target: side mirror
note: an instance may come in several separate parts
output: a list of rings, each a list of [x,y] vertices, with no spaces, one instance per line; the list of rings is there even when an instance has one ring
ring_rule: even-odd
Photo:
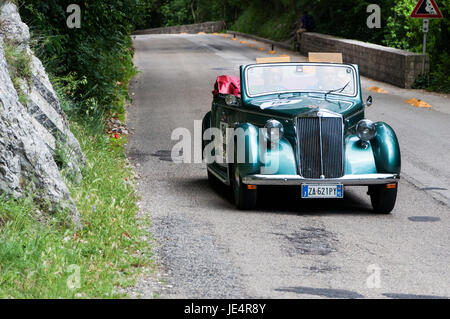
[[[369,107],[373,104],[373,100],[372,96],[368,96],[367,100],[366,101],[366,106]]]
[[[240,105],[240,101],[239,100],[235,95],[230,94],[225,97],[225,103],[230,106],[238,106]]]

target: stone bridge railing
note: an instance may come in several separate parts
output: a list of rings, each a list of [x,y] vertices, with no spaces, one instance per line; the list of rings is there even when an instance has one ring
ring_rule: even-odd
[[[309,52],[338,52],[342,53],[344,63],[358,64],[360,72],[363,75],[373,79],[389,83],[404,88],[410,88],[422,71],[422,62],[423,56],[419,54],[397,49],[360,41],[341,38],[323,34],[308,32],[302,34],[300,49],[301,53],[307,56]],[[426,67],[426,73],[429,67],[427,62]]]

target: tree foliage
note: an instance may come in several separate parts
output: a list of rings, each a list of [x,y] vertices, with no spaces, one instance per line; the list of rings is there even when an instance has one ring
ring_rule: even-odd
[[[77,98],[88,100],[95,98],[105,111],[120,107],[122,97],[126,94],[126,87],[115,84],[125,83],[132,73],[132,56],[129,32],[135,28],[146,28],[186,24],[217,20],[226,20],[229,29],[250,33],[280,41],[287,40],[293,37],[302,13],[307,10],[314,17],[316,24],[316,32],[380,44],[421,53],[422,43],[421,20],[408,18],[418,0],[348,0],[344,1],[326,0],[129,0],[112,1],[104,0],[93,1],[69,0],[20,0],[21,13],[39,40],[35,47],[41,57],[44,56],[48,68],[57,75],[77,74],[79,78],[85,77],[88,81],[76,91]],[[448,70],[450,66],[449,48],[450,26],[448,17],[450,13],[450,0],[437,0],[445,19],[431,19],[428,37],[428,51],[431,61],[431,87],[440,90],[450,90]],[[66,7],[72,3],[79,4],[82,10],[82,23],[80,29],[68,29],[66,23]],[[366,11],[368,4],[378,4],[381,9],[381,28],[368,29],[366,22],[369,15]]]
[[[154,20],[149,24],[154,27],[222,19],[226,21],[229,29],[253,34],[281,41],[294,38],[296,28],[303,12],[307,11],[315,18],[317,32],[379,44],[415,52],[422,52],[422,19],[413,19],[409,17],[418,0],[347,0],[343,1],[327,0],[240,0],[154,0],[154,6],[149,9]],[[444,16],[444,19],[431,19],[428,40],[427,52],[430,57],[431,67],[430,79],[425,82],[433,89],[444,91],[450,91],[450,82],[448,69],[450,68],[450,18],[450,0],[436,0]],[[368,28],[366,22],[369,15],[366,8],[371,4],[379,4],[381,11],[381,28]]]
[[[123,101],[127,94],[126,84],[135,71],[133,67],[130,33],[136,26],[141,26],[144,22],[149,6],[148,2],[137,0],[110,1],[106,0],[91,1],[69,0],[20,0],[19,5],[22,18],[29,25],[33,35],[33,48],[43,60],[49,72],[59,76],[74,75],[76,80],[87,79],[77,87],[75,92],[67,92],[70,96],[81,102],[82,108],[80,113],[118,111],[123,107]],[[81,28],[68,28],[67,23],[68,16],[67,7],[71,4],[78,4],[81,9]]]
[[[450,92],[450,74],[448,71],[450,68],[450,57],[449,53],[450,49],[450,23],[448,18],[450,14],[450,0],[437,2],[445,19],[430,19],[429,31],[427,35],[427,53],[430,58],[430,77],[427,79],[422,79],[421,83],[418,83],[418,87],[429,87],[437,91]],[[397,2],[392,6],[389,14],[384,32],[384,38],[381,43],[388,46],[421,53],[423,48],[422,43],[423,36],[422,29],[422,19],[410,19],[410,14],[417,3],[417,0],[406,0]]]

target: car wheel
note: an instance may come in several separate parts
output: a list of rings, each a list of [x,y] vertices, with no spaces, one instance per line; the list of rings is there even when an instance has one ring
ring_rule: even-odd
[[[372,205],[374,212],[382,214],[389,214],[393,209],[395,205],[397,196],[397,183],[395,183],[395,187],[393,187],[394,183],[392,184],[376,185],[369,186],[369,193],[371,200]],[[391,185],[391,187],[387,186]]]
[[[235,204],[238,209],[243,210],[251,210],[256,207],[257,195],[257,189],[248,189],[247,185],[242,183],[242,180],[240,176],[239,172],[236,168],[236,165],[230,165],[230,175],[231,185],[233,192]]]
[[[213,174],[208,170],[207,171],[208,181],[211,188],[216,189],[220,184],[221,183],[219,179]]]

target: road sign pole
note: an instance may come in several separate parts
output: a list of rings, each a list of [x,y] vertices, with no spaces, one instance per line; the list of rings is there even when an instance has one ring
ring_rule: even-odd
[[[428,28],[429,24],[429,20],[427,19],[423,19],[423,52],[422,71],[422,75],[425,75],[425,71],[426,55],[426,44]]]
[[[435,0],[419,0],[417,4],[413,10],[410,16],[412,18],[423,18],[423,51],[422,70],[422,74],[425,75],[426,51],[426,46],[427,34],[429,26],[429,18],[443,19],[443,16],[437,5]]]
[[[422,73],[424,76],[425,72],[426,55],[426,43],[427,33],[424,32],[423,45],[423,54],[422,69]]]

